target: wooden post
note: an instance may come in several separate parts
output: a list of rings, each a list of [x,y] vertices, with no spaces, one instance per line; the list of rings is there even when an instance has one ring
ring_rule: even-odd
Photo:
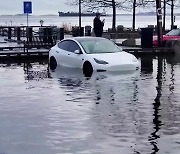
[[[11,39],[12,34],[12,30],[11,27],[8,27],[8,39]]]
[[[81,0],[79,0],[79,36],[81,36]]]
[[[20,41],[21,33],[21,28],[19,27],[17,27],[17,41]]]
[[[29,42],[32,42],[33,32],[33,28],[31,27],[27,27],[27,37]]]
[[[43,43],[47,43],[47,29],[46,26],[43,30]]]
[[[84,36],[84,27],[81,27],[80,30],[80,36]]]
[[[5,36],[4,29],[4,27],[2,27],[2,36]]]
[[[22,32],[22,36],[25,37],[26,37],[26,29],[27,28],[23,27]]]
[[[174,0],[171,0],[171,30],[174,29]]]
[[[88,30],[87,32],[87,36],[91,36],[91,30]]]
[[[86,27],[85,25],[85,36],[91,36],[91,26],[87,25]]]
[[[135,31],[135,26],[136,12],[136,0],[134,0],[133,3],[133,22],[132,27],[134,33]]]
[[[60,28],[60,40],[64,39],[64,28]]]
[[[52,27],[48,27],[47,29],[48,39],[48,44],[54,45],[53,44],[52,31]]]
[[[2,27],[0,27],[0,35],[2,35]]]
[[[114,32],[116,29],[116,4],[115,0],[112,0],[112,4],[113,12],[113,16],[112,29]]]
[[[24,53],[25,51],[26,45],[26,41],[24,39],[23,43],[24,47]]]

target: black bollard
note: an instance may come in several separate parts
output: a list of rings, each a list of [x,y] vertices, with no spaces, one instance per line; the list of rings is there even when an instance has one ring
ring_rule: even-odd
[[[88,30],[87,32],[87,36],[91,36],[91,30]]]
[[[91,26],[87,26],[89,25],[85,26],[85,36],[91,36]]]
[[[27,33],[27,37],[29,42],[32,42],[33,32],[33,28],[31,27],[27,27],[26,31]]]
[[[152,73],[153,71],[153,57],[149,56],[147,57],[141,57],[141,71],[145,73]]]
[[[2,35],[2,27],[0,27],[0,35]]]
[[[52,31],[52,27],[48,27],[47,30],[48,39],[47,37],[48,40],[48,43],[53,44]]]
[[[12,31],[11,27],[8,27],[8,39],[11,39]]]
[[[80,36],[84,36],[84,27],[81,27],[80,30]]]
[[[60,28],[60,40],[63,40],[64,38],[64,28]]]
[[[2,27],[2,36],[5,36],[5,29],[6,28]]]
[[[43,28],[43,43],[47,43],[47,28]]]
[[[141,28],[141,47],[144,48],[152,48],[153,46],[153,30],[155,29],[151,28]]]

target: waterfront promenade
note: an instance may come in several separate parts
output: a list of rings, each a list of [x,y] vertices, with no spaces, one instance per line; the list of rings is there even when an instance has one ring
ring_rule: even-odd
[[[51,27],[45,27],[32,26],[27,28],[25,29],[27,30],[23,29],[26,27],[1,27],[0,36],[1,34],[0,41],[0,58],[3,59],[20,59],[33,58],[48,57],[48,53],[50,48],[54,45],[60,40],[64,38],[78,36],[78,33],[79,34],[77,30],[70,33],[64,33],[64,29],[62,28],[58,28],[53,26]],[[141,41],[142,37],[139,31],[133,32],[129,30],[125,31],[120,29],[120,31],[114,32],[105,32],[103,33],[103,37],[104,37],[111,40],[117,44],[118,46],[122,47],[124,51],[134,54],[135,56],[152,55],[158,55],[173,54],[174,52],[173,47],[164,47],[160,48],[148,47],[142,46]],[[89,33],[88,34],[86,30],[82,33],[82,36],[87,35],[87,34],[93,36],[95,35],[93,33]],[[148,39],[145,41],[149,41]]]

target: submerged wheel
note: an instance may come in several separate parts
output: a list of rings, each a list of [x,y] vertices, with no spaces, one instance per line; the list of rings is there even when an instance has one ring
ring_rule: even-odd
[[[91,76],[93,72],[93,68],[90,62],[85,62],[83,66],[83,74],[87,77],[91,77]]]
[[[50,60],[49,65],[51,70],[55,70],[57,66],[57,62],[55,58],[54,57],[50,57]]]

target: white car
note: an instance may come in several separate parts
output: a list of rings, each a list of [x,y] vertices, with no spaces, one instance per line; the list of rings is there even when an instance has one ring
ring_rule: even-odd
[[[90,73],[94,71],[124,71],[135,70],[139,69],[140,65],[140,63],[135,56],[129,53],[122,51],[122,48],[118,47],[116,44],[109,40],[104,38],[98,37],[76,37],[72,38],[67,38],[59,42],[49,50],[49,61],[50,69],[55,70],[58,64],[59,65],[74,68],[81,68],[85,74]]]

